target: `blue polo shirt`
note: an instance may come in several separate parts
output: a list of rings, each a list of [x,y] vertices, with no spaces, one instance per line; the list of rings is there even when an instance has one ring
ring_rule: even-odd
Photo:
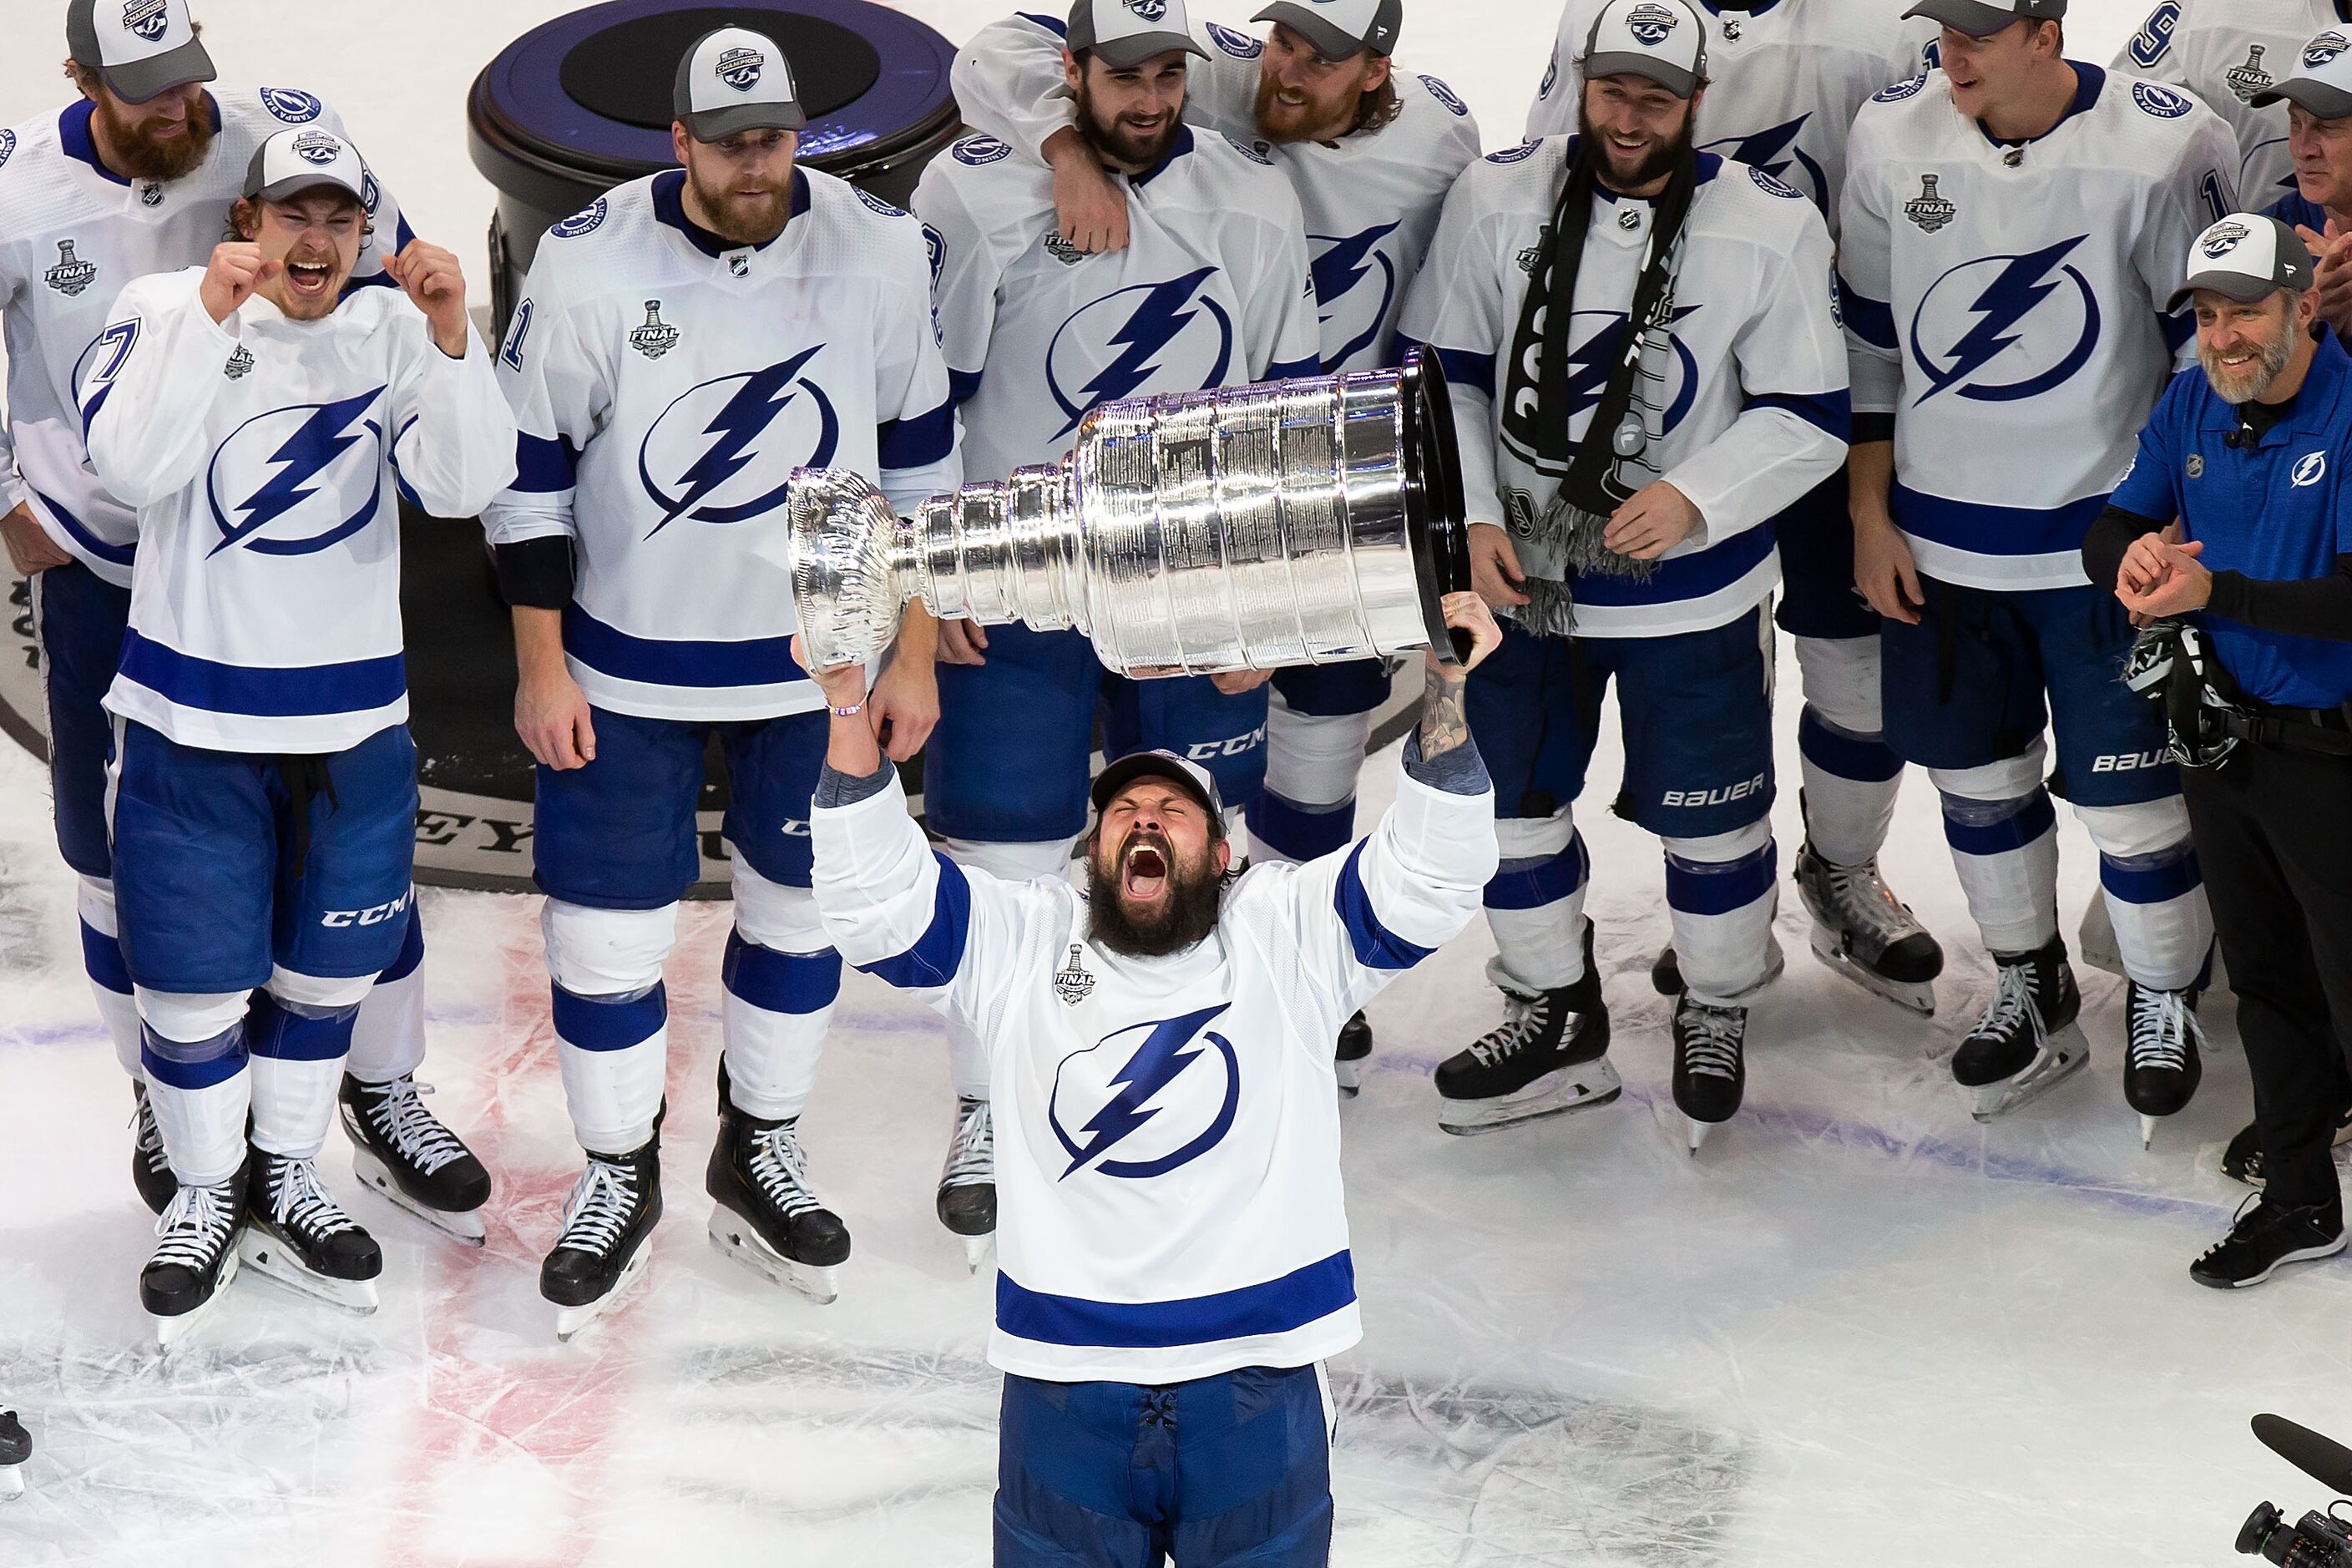
[[[2111,498],[2112,505],[2143,518],[2182,520],[2186,538],[2204,542],[2200,562],[2210,571],[2233,570],[2254,580],[2299,581],[2333,576],[2338,555],[2352,552],[2352,357],[2331,333],[2324,335],[2293,410],[2250,449],[2233,449],[2224,443],[2240,425],[2236,409],[2215,394],[2200,367],[2176,374],[2143,432],[2135,466]],[[2282,707],[2332,710],[2352,699],[2352,645],[2275,634],[2200,614],[2221,660],[2248,696]]]

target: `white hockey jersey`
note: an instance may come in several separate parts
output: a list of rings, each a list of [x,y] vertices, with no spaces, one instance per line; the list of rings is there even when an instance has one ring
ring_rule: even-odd
[[[1747,10],[1721,6],[1713,0],[1692,0],[1707,30],[1707,84],[1696,135],[1701,149],[1762,169],[1802,192],[1823,210],[1835,232],[1849,131],[1856,110],[1874,93],[1933,66],[1938,26],[1927,18],[1903,19],[1897,0],[1764,0]],[[1579,63],[1605,0],[1566,0],[1549,65],[1527,118],[1529,139],[1578,132],[1582,78]]]
[[[1479,132],[1465,103],[1437,78],[1392,72],[1400,112],[1385,126],[1331,142],[1274,143],[1258,136],[1254,115],[1264,43],[1246,33],[1208,23],[1198,30],[1209,59],[1190,61],[1185,117],[1190,123],[1242,143],[1286,174],[1301,206],[1317,290],[1322,365],[1328,374],[1395,365],[1394,326],[1433,232],[1445,194],[1480,152]],[[1044,141],[1070,123],[1072,101],[1060,64],[1066,24],[1058,17],[1024,14],[984,27],[957,57],[952,83],[968,123],[1042,162]]]
[[[1725,626],[1761,602],[1780,578],[1770,520],[1836,470],[1844,457],[1850,423],[1844,348],[1836,320],[1831,244],[1822,214],[1795,189],[1764,172],[1703,153],[1674,302],[1674,356],[1660,439],[1646,456],[1647,476],[1628,462],[1620,476],[1636,486],[1663,477],[1700,509],[1705,527],[1658,562],[1651,577],[1582,575],[1574,580],[1576,633],[1594,637],[1662,637]],[[1461,440],[1469,521],[1504,524],[1522,542],[1558,488],[1502,447],[1499,365],[1511,353],[1520,309],[1579,139],[1559,136],[1495,153],[1473,167],[1449,198],[1427,263],[1406,308],[1402,334],[1433,348],[1448,376]],[[1651,237],[1652,203],[1615,197],[1597,190],[1576,284],[1570,437],[1581,438],[1622,348],[1635,287]]]
[[[90,460],[101,483],[135,510],[139,534],[128,635],[106,708],[188,746],[242,752],[321,753],[340,751],[406,717],[396,488],[437,516],[470,517],[513,477],[515,429],[477,333],[461,360],[441,353],[416,306],[394,288],[358,289],[321,321],[292,321],[257,294],[217,324],[199,300],[201,268],[139,279],[123,290],[93,349],[79,392]]]
[[[683,171],[669,170],[623,184],[547,232],[499,354],[499,374],[523,432],[515,485],[483,514],[493,544],[562,534],[574,540],[575,584],[562,626],[570,670],[593,705],[636,716],[698,721],[775,717],[824,705],[789,651],[797,625],[786,549],[789,476],[799,466],[852,470],[875,482],[901,512],[961,483],[953,412],[933,315],[934,243],[913,217],[829,174],[797,169],[792,217],[781,236],[761,247],[730,246],[685,216]]]
[[[252,155],[263,140],[290,125],[311,123],[341,136],[338,118],[316,96],[289,89],[209,89],[217,138],[201,166],[175,182],[125,181],[100,164],[92,142],[89,100],[0,131],[0,320],[5,321],[7,418],[0,424],[0,513],[25,502],[56,542],[117,586],[130,584],[135,540],[133,510],[100,486],[86,460],[75,393],[112,302],[133,279],[204,263],[225,236],[230,206],[240,195]],[[383,282],[380,256],[413,237],[390,194],[370,185],[372,233],[354,272],[354,284]]]
[[[1493,793],[1451,794],[1401,776],[1395,804],[1366,840],[1308,864],[1257,864],[1231,885],[1216,932],[1185,953],[1151,961],[1120,957],[1091,943],[1085,896],[1064,881],[1005,882],[931,850],[893,778],[873,797],[812,812],[815,894],[829,938],[845,957],[972,1031],[987,1048],[995,1121],[1000,1279],[989,1359],[1001,1371],[1051,1380],[1172,1384],[1248,1365],[1300,1366],[1347,1349],[1360,1337],[1339,1165],[1340,1136],[1329,1041],[1348,1016],[1395,976],[1465,930],[1496,865]]]
[[[2235,135],[2239,151],[2235,186],[2248,210],[2261,211],[2296,189],[2287,148],[2288,111],[2284,102],[2257,110],[2248,101],[2293,72],[2305,45],[2317,33],[2352,22],[2352,9],[2338,0],[2161,0],[2115,57],[2114,70],[2186,88],[2227,121]]]
[[[1125,179],[1131,243],[1119,252],[1085,256],[1059,241],[1048,167],[992,137],[964,138],[928,167],[915,195],[916,209],[944,246],[938,300],[946,355],[961,410],[965,468],[974,479],[1000,479],[1019,467],[1056,461],[1069,449],[1082,417],[1103,402],[1314,374],[1320,369],[1316,302],[1297,200],[1273,167],[1216,134],[1180,126],[1171,156],[1156,169]]]
[[[1856,119],[1844,204],[1841,266],[1856,413],[1895,415],[1892,514],[1923,571],[1948,582],[2002,591],[2083,584],[2079,544],[2137,450],[2137,437],[2176,361],[2193,356],[2193,322],[2164,312],[2197,234],[2233,208],[2231,138],[2220,118],[2184,92],[2074,62],[2081,84],[2070,114],[2042,139],[2005,148],[1957,111],[1941,72],[1882,92]]]

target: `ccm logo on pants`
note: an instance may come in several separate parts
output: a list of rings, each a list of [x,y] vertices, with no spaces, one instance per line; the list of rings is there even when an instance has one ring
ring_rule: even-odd
[[[414,889],[398,899],[390,902],[358,910],[330,910],[321,914],[320,924],[323,928],[335,929],[373,926],[404,912],[414,900]]]
[[[1761,793],[1766,785],[1767,774],[1759,773],[1752,778],[1737,784],[1708,789],[1666,792],[1662,798],[1662,805],[1668,807],[1702,807],[1731,803]]]
[[[1265,729],[1262,726],[1253,731],[1223,742],[1213,741],[1194,743],[1189,746],[1186,752],[1188,760],[1205,762],[1219,757],[1234,757],[1244,755],[1262,744],[1265,736]]]

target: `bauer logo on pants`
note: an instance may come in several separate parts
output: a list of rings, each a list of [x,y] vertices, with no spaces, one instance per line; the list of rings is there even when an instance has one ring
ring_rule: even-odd
[[[1224,1003],[1181,1017],[1122,1028],[1065,1058],[1056,1068],[1046,1112],[1055,1136],[1069,1158],[1061,1180],[1088,1169],[1121,1180],[1147,1179],[1176,1170],[1214,1148],[1233,1127],[1240,1089],[1237,1055],[1228,1039],[1206,1026],[1232,1006]]]

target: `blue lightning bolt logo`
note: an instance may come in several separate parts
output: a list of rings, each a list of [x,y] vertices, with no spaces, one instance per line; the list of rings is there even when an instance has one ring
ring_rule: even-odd
[[[829,464],[838,437],[838,421],[829,399],[814,383],[800,380],[802,371],[824,346],[821,344],[760,370],[703,383],[683,394],[650,427],[638,455],[641,481],[646,492],[662,509],[662,515],[645,536],[648,540],[682,517],[722,525],[768,513],[783,500],[789,482],[782,479],[765,494],[735,504],[704,505],[708,499],[757,460],[756,444],[803,389],[809,394],[820,416],[822,430],[808,466]],[[698,435],[711,438],[676,479],[675,493],[654,478],[652,455],[670,415],[700,393],[730,382],[738,383],[716,412],[701,426]]]
[[[1826,198],[1827,182],[1821,165],[1796,143],[1811,117],[1807,113],[1784,123],[1745,135],[1723,138],[1701,148],[1782,179],[1792,163],[1801,166],[1811,183],[1817,205]]]
[[[380,386],[339,402],[272,410],[247,421],[223,441],[214,456],[207,486],[221,539],[207,554],[215,555],[245,541],[318,493],[322,487],[315,483],[325,469],[362,439],[353,426],[381,437],[381,426],[362,417],[384,393]],[[278,467],[268,479],[233,508],[235,521],[224,510],[217,495],[222,465],[238,447],[238,437],[263,421],[307,410],[306,416],[264,461]],[[250,547],[258,552],[287,555],[314,552],[344,539],[373,519],[381,487],[381,473],[374,475],[362,505],[331,530],[301,540],[254,541]]]
[[[1174,1170],[1213,1147],[1230,1129],[1238,1105],[1239,1079],[1235,1054],[1229,1041],[1204,1027],[1231,1006],[1228,1002],[1171,1020],[1115,1032],[1090,1050],[1102,1049],[1139,1030],[1149,1031],[1143,1042],[1108,1081],[1117,1092],[1081,1126],[1082,1142],[1064,1130],[1055,1105],[1049,1105],[1049,1121],[1071,1161],[1063,1173],[1063,1179],[1091,1164],[1104,1175],[1130,1179],[1151,1177]],[[1119,1162],[1103,1158],[1113,1148],[1160,1115],[1162,1108],[1149,1103],[1170,1086],[1194,1061],[1207,1055],[1212,1046],[1223,1057],[1227,1080],[1220,1107],[1202,1131],[1172,1152],[1144,1162]],[[1057,1102],[1065,1083],[1058,1069],[1054,1092]],[[1196,1035],[1207,1042],[1206,1046],[1193,1044]]]
[[[1570,419],[1598,405],[1612,368],[1624,351],[1629,318],[1622,312],[1578,311],[1577,318],[1601,317],[1606,323],[1570,351],[1569,397],[1568,413]],[[1696,361],[1677,336],[1673,342],[1683,375],[1666,413],[1663,429],[1668,433],[1677,427],[1695,400],[1697,380]],[[1677,324],[1701,307],[1676,307],[1673,320]]]
[[[1381,298],[1362,332],[1339,348],[1324,353],[1326,370],[1335,370],[1372,343],[1386,320],[1395,284],[1395,266],[1377,246],[1400,226],[1391,222],[1347,237],[1310,237],[1310,243],[1324,247],[1310,263],[1314,287],[1321,307],[1318,319],[1328,333],[1335,304],[1349,297],[1377,266],[1382,275]]]
[[[2097,343],[2101,317],[2095,295],[2079,270],[2062,264],[2088,237],[2078,236],[2029,254],[1983,258],[1951,269],[1928,290],[1911,326],[1911,353],[1932,384],[1915,402],[1915,407],[1948,389],[1975,401],[1998,402],[2028,399],[2062,384],[2086,363]],[[2050,368],[2011,384],[1973,384],[1971,378],[2026,335],[2021,329],[2026,319],[2069,281],[2081,299],[2084,320],[2080,335],[2071,348]],[[1940,366],[1920,341],[1920,326],[1938,289],[1965,270],[2000,264],[1998,275],[1978,293],[1968,308],[1978,319],[1950,349],[1947,362]]]
[[[1047,353],[1049,389],[1068,418],[1055,438],[1068,436],[1095,406],[1130,396],[1162,370],[1160,359],[1204,310],[1213,317],[1221,337],[1213,367],[1195,391],[1222,385],[1231,361],[1233,325],[1230,316],[1215,300],[1201,293],[1202,287],[1218,269],[1205,267],[1169,281],[1122,289],[1079,310],[1056,333]],[[1073,397],[1065,393],[1052,369],[1064,338],[1091,311],[1138,291],[1144,297],[1108,340],[1108,346],[1120,352]]]

